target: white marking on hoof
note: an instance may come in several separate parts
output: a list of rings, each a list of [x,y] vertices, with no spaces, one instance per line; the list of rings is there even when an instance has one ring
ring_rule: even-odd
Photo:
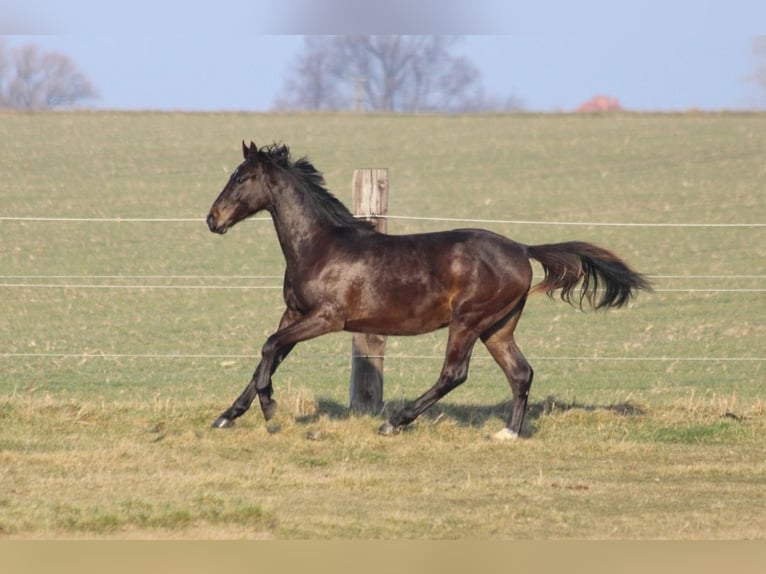
[[[383,436],[394,436],[400,432],[400,428],[393,425],[388,421],[387,421],[381,425],[378,430],[378,433]]]
[[[228,419],[224,417],[220,417],[211,425],[213,429],[214,428],[221,429],[232,428],[235,424],[233,420]]]
[[[491,440],[503,441],[511,441],[519,439],[519,434],[511,430],[506,427],[490,436]]]

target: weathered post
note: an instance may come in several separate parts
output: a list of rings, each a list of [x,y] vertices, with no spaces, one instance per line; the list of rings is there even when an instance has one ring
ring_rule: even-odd
[[[352,364],[350,386],[350,407],[353,412],[380,412],[383,406],[383,368],[386,337],[372,334],[352,334]],[[388,207],[388,194],[389,190],[387,169],[356,169],[353,175],[353,188],[352,197],[354,214],[360,217],[368,218],[379,232],[384,233],[388,230],[385,217]]]

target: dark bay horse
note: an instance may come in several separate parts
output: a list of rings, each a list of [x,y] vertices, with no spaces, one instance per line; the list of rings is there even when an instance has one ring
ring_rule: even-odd
[[[649,282],[610,251],[589,243],[575,242],[527,246],[486,230],[466,229],[400,236],[377,233],[368,222],[355,218],[339,200],[325,189],[323,177],[306,157],[293,161],[287,146],[275,144],[259,148],[243,143],[244,161],[236,168],[210,210],[206,220],[210,230],[221,235],[238,222],[265,209],[271,215],[286,263],[283,291],[286,308],[277,329],[264,343],[261,360],[248,385],[232,405],[212,425],[223,429],[248,410],[257,394],[266,421],[273,417],[277,404],[272,398],[272,374],[297,343],[340,330],[388,335],[416,335],[448,327],[448,339],[444,363],[435,385],[394,415],[378,429],[381,434],[393,434],[414,420],[439,399],[466,380],[473,346],[480,338],[505,374],[512,389],[513,405],[506,426],[496,438],[516,438],[520,432],[534,372],[514,341],[514,333],[529,293],[558,291],[565,302],[598,308],[621,307],[639,290],[651,290]],[[532,287],[531,257],[543,266],[544,276],[540,283]]]

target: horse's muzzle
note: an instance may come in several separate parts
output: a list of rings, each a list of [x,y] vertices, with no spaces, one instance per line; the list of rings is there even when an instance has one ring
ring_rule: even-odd
[[[222,234],[226,233],[227,227],[225,226],[218,226],[217,219],[211,211],[207,217],[206,221],[210,231],[215,233]]]

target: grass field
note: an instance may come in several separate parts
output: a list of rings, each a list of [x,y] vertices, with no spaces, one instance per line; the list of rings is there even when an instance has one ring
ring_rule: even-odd
[[[0,115],[0,538],[376,538],[439,539],[598,538],[722,539],[766,538],[766,371],[766,227],[766,114],[409,116],[206,114],[80,112]],[[330,335],[298,346],[274,378],[278,415],[267,427],[255,407],[230,431],[209,430],[209,424],[239,393],[251,375],[260,346],[280,317],[282,259],[270,221],[258,219],[238,226],[223,238],[208,233],[203,216],[240,158],[240,140],[288,143],[296,156],[307,154],[326,177],[329,188],[348,205],[353,168],[388,167],[391,215],[509,221],[479,224],[529,244],[581,238],[613,249],[654,280],[657,291],[616,312],[585,313],[541,296],[530,300],[517,331],[520,345],[536,369],[524,439],[501,445],[485,438],[501,427],[509,409],[510,388],[483,348],[476,348],[468,381],[395,439],[374,433],[384,416],[348,416],[350,334]],[[388,339],[385,396],[387,412],[422,393],[438,376],[445,332],[414,338]],[[389,233],[427,231],[469,224],[392,219]],[[12,218],[194,219],[180,222],[8,220]],[[545,225],[528,222],[584,222],[592,225]],[[620,223],[687,226],[605,226]]]

